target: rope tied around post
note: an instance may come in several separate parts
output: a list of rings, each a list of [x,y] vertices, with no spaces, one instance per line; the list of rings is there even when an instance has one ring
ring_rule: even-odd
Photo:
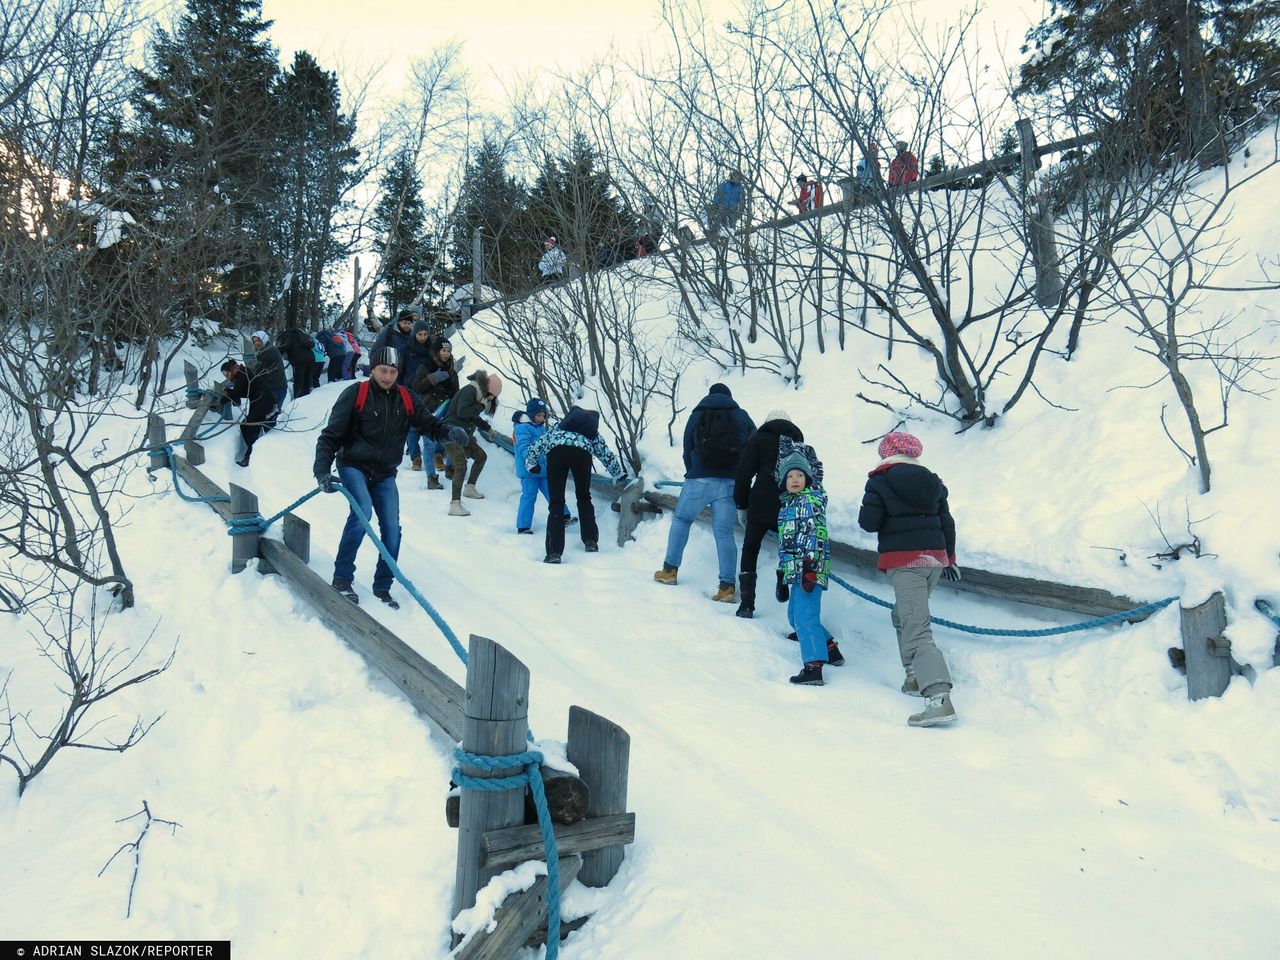
[[[1114,614],[1060,627],[1029,630],[992,628],[964,624],[938,617],[929,617],[932,623],[962,632],[986,636],[1029,637],[1045,637],[1092,629],[1118,622],[1129,620],[1157,611],[1174,602],[1178,597],[1168,597],[1133,609]],[[846,590],[861,598],[887,609],[894,609],[894,604],[858,589],[835,574],[829,574],[829,578]]]
[[[453,781],[461,788],[492,792],[501,792],[529,787],[532,794],[546,854],[548,884],[547,901],[547,930],[546,959],[553,960],[557,957],[560,935],[560,876],[556,841],[540,769],[544,758],[540,751],[531,750],[518,754],[496,757],[479,755],[467,752],[460,745],[454,747],[453,755],[458,764],[452,772]],[[490,772],[523,769],[521,773],[492,778],[480,778],[464,775],[461,768],[464,764]]]
[[[193,503],[229,503],[231,498],[227,496],[209,497],[192,496],[185,493],[181,488],[174,447],[185,442],[181,439],[177,439],[161,446],[150,448],[146,451],[150,454],[164,454],[173,479],[174,490],[183,501]],[[152,475],[153,469],[148,467],[147,473]]]

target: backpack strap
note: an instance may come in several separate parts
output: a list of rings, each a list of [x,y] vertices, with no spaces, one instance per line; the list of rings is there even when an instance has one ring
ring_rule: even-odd
[[[413,394],[404,386],[399,384],[398,389],[402,403],[410,419],[414,416],[414,411]]]
[[[354,408],[356,412],[361,412],[366,406],[369,394],[370,384],[370,380],[362,380],[358,386]]]

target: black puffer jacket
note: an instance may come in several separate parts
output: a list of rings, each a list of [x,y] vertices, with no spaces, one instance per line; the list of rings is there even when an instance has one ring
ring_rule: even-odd
[[[878,533],[879,565],[880,570],[921,565],[915,561],[930,555],[942,566],[954,561],[956,542],[955,524],[949,510],[947,489],[939,477],[918,463],[884,462],[869,474],[859,515],[859,524],[865,531]]]
[[[276,393],[285,392],[288,388],[288,382],[283,358],[275,345],[268,342],[262,349],[257,351],[255,362],[249,366],[252,377],[265,379],[269,389]]]
[[[433,412],[459,392],[460,384],[454,359],[450,356],[446,361],[438,355],[443,341],[440,337],[433,337],[428,341],[427,355],[419,365],[410,386],[413,391],[422,396]]]
[[[406,437],[411,425],[433,441],[444,442],[448,427],[431,415],[421,397],[413,396],[414,413],[411,417],[404,406],[398,385],[386,391],[371,379],[349,385],[339,397],[332,410],[328,423],[318,436],[313,472],[317,477],[330,473],[335,456],[340,467],[356,467],[374,482],[394,475],[404,455]],[[359,388],[368,382],[368,394],[363,410],[355,410]]]
[[[785,435],[803,443],[803,432],[794,424],[784,418],[765,421],[751,436],[744,447],[737,470],[734,492],[734,500],[738,510],[748,510],[748,522],[776,528],[780,504],[779,489],[775,475],[780,437]]]

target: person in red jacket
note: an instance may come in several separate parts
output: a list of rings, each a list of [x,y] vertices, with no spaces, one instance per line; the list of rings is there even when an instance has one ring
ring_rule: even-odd
[[[822,207],[822,191],[821,184],[815,180],[808,180],[807,175],[802,174],[795,177],[798,189],[797,200],[791,201],[791,205],[796,206],[800,212],[811,211]]]
[[[905,141],[896,141],[897,155],[890,161],[887,182],[890,186],[904,186],[919,180],[918,159],[908,148],[909,144]]]

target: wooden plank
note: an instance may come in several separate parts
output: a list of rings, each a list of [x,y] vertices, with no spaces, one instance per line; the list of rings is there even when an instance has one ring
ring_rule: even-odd
[[[491,932],[479,931],[449,956],[452,960],[509,960],[530,938],[540,925],[545,927],[546,918],[548,881],[544,874],[526,891],[510,896],[495,913],[495,929]],[[579,874],[582,861],[578,856],[560,857],[559,864],[561,891],[567,888]]]
[[[231,571],[234,575],[244,570],[248,562],[258,558],[258,541],[261,535],[258,531],[252,530],[242,533],[237,533],[232,536],[232,552]],[[259,516],[258,498],[248,490],[236,484],[229,484],[231,502],[231,520],[251,519]]]
[[[195,440],[197,434],[215,398],[206,393],[195,402],[195,410],[181,436],[184,444]]]
[[[1226,690],[1233,673],[1229,645],[1223,650],[1222,643],[1227,621],[1223,594],[1217,591],[1206,602],[1194,607],[1181,607],[1181,630],[1185,657],[1188,697],[1193,700],[1219,696]]]
[[[192,489],[196,495],[206,499],[225,498],[219,502],[214,502],[207,504],[224,520],[229,519],[231,515],[231,508],[228,500],[229,494],[208,478],[194,465],[179,454],[175,459],[177,471],[182,482]]]
[[[166,443],[166,425],[164,420],[160,415],[152,413],[147,415],[147,442],[149,451],[149,470],[154,471],[163,469],[168,466],[168,455],[161,449]]]
[[[526,748],[529,670],[519,659],[494,641],[473,634],[470,639],[463,725],[462,745],[467,752],[482,756],[507,756],[524,752]],[[524,787],[498,792],[474,790],[462,786],[457,865],[452,917],[474,905],[476,894],[498,871],[483,867],[480,861],[481,840],[485,832],[523,824],[524,815]],[[461,770],[465,776],[487,779],[510,775],[506,772],[492,772],[464,764]]]
[[[617,543],[620,548],[634,538],[632,534],[643,518],[637,509],[637,505],[641,502],[644,489],[644,481],[642,476],[638,476],[630,481],[623,489],[617,501],[614,505],[620,513],[617,537]]]
[[[552,821],[557,824],[575,824],[586,818],[589,807],[590,791],[586,784],[579,778],[570,773],[542,766],[541,771],[548,808]],[[458,827],[460,820],[460,795],[454,790],[446,796],[446,822],[451,827]],[[531,793],[527,789],[524,816],[524,824],[537,823],[536,809],[533,803]]]
[[[308,523],[292,513],[286,513],[283,519],[283,539],[287,548],[304,563],[309,563],[310,557],[310,527]]]
[[[194,466],[200,466],[204,464],[206,459],[205,449],[202,444],[194,440],[190,440],[183,445],[183,450],[188,463]]]
[[[399,689],[416,709],[432,722],[446,743],[457,743],[463,736],[463,688],[361,608],[342,597],[321,577],[279,540],[264,537],[258,542],[261,554],[301,597],[310,604],[318,618]]]
[[[568,921],[562,921],[560,935],[562,942],[571,933],[585,926],[591,916],[581,916]],[[547,942],[547,932],[544,926],[539,926],[525,943],[524,947],[541,947]]]
[[[183,360],[184,375],[187,389],[188,390],[186,404],[188,408],[196,408],[201,401],[193,397],[192,391],[200,389],[199,378],[199,372],[195,365],[189,360]]]
[[[591,790],[590,817],[598,818],[626,812],[629,768],[630,737],[625,730],[608,719],[576,705],[570,707],[567,744],[567,756]],[[614,877],[624,858],[625,847],[621,844],[585,854],[580,879],[587,886],[604,886]]]
[[[574,854],[582,854],[613,846],[631,844],[635,837],[635,813],[623,813],[588,819],[568,826],[555,825],[554,830],[558,852],[561,858]],[[533,824],[487,832],[482,838],[481,851],[483,865],[500,870],[505,870],[529,860],[546,859],[540,826]]]

